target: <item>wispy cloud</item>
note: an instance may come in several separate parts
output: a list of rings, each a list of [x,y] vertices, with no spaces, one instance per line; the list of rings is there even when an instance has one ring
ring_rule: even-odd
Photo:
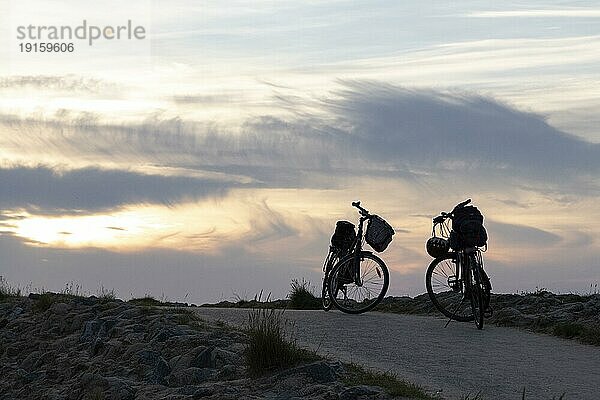
[[[58,76],[52,75],[14,75],[9,77],[0,78],[0,89],[19,89],[30,88],[46,90],[59,90],[64,91],[87,92],[94,93],[109,90],[113,90],[117,88],[115,84],[102,80],[94,78],[86,78],[81,76],[73,75]]]
[[[41,166],[37,167],[0,168],[0,185],[3,189],[0,193],[0,209],[27,209],[30,213],[43,214],[62,214],[93,213],[116,209],[125,205],[150,203],[167,205],[185,201],[191,201],[208,197],[220,197],[234,185],[230,182],[184,177],[169,177],[158,175],[148,175],[122,170],[107,170],[95,168],[60,170]]]
[[[514,248],[535,246],[539,249],[548,248],[559,243],[562,239],[559,235],[537,228],[525,225],[503,223],[488,220],[486,223],[490,231],[494,232],[494,243],[500,243],[502,246]]]
[[[536,18],[599,18],[600,16],[600,9],[592,8],[565,8],[563,9],[535,9],[515,10],[481,11],[469,13],[467,15],[468,17],[481,18],[513,18],[517,17]]]
[[[22,119],[4,116],[1,122],[14,134],[1,136],[5,150],[27,148],[30,155],[55,153],[56,158],[68,156],[72,164],[93,162],[97,165],[128,164],[130,169],[145,165],[154,165],[158,173],[163,166],[172,176],[189,171],[219,174],[221,180],[229,176],[246,177],[248,182],[258,182],[265,187],[322,187],[336,184],[336,180],[354,174],[369,176],[401,176],[412,179],[422,176],[443,176],[463,171],[493,182],[495,176],[504,176],[503,180],[542,182],[571,191],[577,186],[580,193],[598,190],[594,177],[600,168],[600,145],[590,143],[560,131],[548,124],[543,116],[517,110],[491,98],[466,92],[413,89],[367,82],[346,82],[344,87],[321,101],[281,98],[281,107],[303,111],[287,117],[266,116],[251,118],[239,125],[154,118],[140,124],[107,125],[88,118],[62,119],[47,121]]]

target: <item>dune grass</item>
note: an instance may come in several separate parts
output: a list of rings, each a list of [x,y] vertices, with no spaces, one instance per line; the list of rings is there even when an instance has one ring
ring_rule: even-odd
[[[316,354],[297,346],[290,333],[293,326],[284,317],[284,311],[271,308],[257,308],[249,312],[246,328],[248,339],[244,354],[245,361],[248,372],[251,376],[259,376],[276,370],[289,368],[304,362],[314,361],[320,359]]]
[[[576,323],[567,322],[569,323],[560,323],[553,326],[552,334],[559,337],[570,339],[576,339],[583,343],[600,346],[600,326],[588,326]]]
[[[143,306],[158,306],[162,304],[162,302],[149,295],[145,295],[144,297],[138,298],[133,298],[127,301],[130,303]]]
[[[19,288],[11,286],[4,278],[3,276],[0,276],[0,302],[5,301],[12,298],[19,297],[21,296],[21,291]]]
[[[377,386],[383,388],[386,393],[393,397],[403,397],[413,399],[434,400],[435,398],[427,394],[422,387],[405,381],[399,378],[395,374],[388,372],[379,372],[366,369],[354,363],[345,364],[345,374],[343,378],[344,383],[351,385],[356,385]]]
[[[294,279],[291,282],[291,290],[288,296],[289,300],[288,307],[292,309],[321,309],[321,299],[316,297],[314,293],[314,287],[311,287],[310,282],[303,278],[302,280]]]

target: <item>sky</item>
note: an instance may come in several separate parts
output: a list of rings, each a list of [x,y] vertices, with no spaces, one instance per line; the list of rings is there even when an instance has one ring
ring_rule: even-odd
[[[323,262],[336,221],[359,219],[350,202],[357,200],[392,224],[396,231],[390,247],[381,255],[391,272],[390,296],[415,295],[425,292],[424,273],[431,259],[424,250],[431,231],[431,218],[469,197],[482,210],[490,239],[484,258],[494,291],[516,293],[544,288],[557,292],[593,293],[599,281],[600,109],[600,6],[589,1],[462,1],[188,1],[61,1],[53,2],[0,0],[0,276],[25,290],[59,290],[73,284],[89,295],[111,288],[121,298],[144,296],[199,303],[253,297],[261,291],[279,299],[287,295],[291,279],[305,279],[320,288]],[[144,26],[145,39],[62,40],[75,45],[72,53],[21,53],[20,45],[30,41],[17,39],[18,26],[80,26],[85,19],[87,26]]]

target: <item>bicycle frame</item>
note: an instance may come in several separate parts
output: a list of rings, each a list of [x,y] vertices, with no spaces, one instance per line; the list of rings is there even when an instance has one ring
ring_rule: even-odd
[[[359,219],[358,230],[356,238],[348,253],[334,255],[331,251],[325,261],[323,270],[325,271],[323,285],[325,285],[331,268],[336,264],[330,261],[337,256],[338,260],[350,254],[354,254],[354,261],[353,265],[354,271],[351,271],[354,279],[354,283],[358,286],[362,286],[362,283],[360,275],[360,256],[362,251],[364,227],[364,223],[371,217],[369,213],[364,208],[360,207],[360,203],[352,205],[360,209],[361,215]]]
[[[359,221],[359,225],[356,242],[354,248],[354,269],[353,273],[354,277],[354,281],[357,286],[362,286],[359,267],[360,265],[360,255],[362,251],[363,231],[364,222],[370,218],[366,216],[361,216]]]
[[[365,228],[368,234],[368,228],[363,224],[374,217],[367,210],[360,206],[360,202],[353,202],[352,205],[358,209],[360,215],[357,230],[353,235],[353,241],[342,242],[344,246],[336,246],[332,244],[324,264],[324,276],[322,290],[323,310],[328,311],[333,305],[340,311],[351,314],[357,314],[369,311],[379,304],[387,291],[389,284],[389,272],[384,261],[372,252],[363,250],[365,235]]]

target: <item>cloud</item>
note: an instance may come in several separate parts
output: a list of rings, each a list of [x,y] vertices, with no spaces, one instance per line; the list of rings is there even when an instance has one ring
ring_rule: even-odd
[[[533,246],[540,247],[549,247],[559,243],[563,240],[559,235],[540,229],[529,226],[505,223],[491,220],[486,220],[485,224],[491,236],[493,235],[494,241],[498,240],[505,247],[520,247],[524,246],[529,247]]]
[[[91,78],[87,78],[74,75],[66,75],[62,76],[50,75],[15,75],[8,77],[0,78],[0,89],[21,89],[28,88],[48,90],[70,91],[96,93],[109,89],[116,89],[115,85],[103,80]]]
[[[298,235],[298,229],[294,228],[291,223],[287,222],[285,217],[278,212],[274,210],[263,199],[263,201],[258,209],[255,213],[256,217],[251,220],[252,231],[249,236],[248,241],[254,243],[259,242],[274,242],[281,239],[289,237],[293,237]]]
[[[177,95],[172,97],[172,101],[176,104],[190,104],[194,105],[201,104],[215,104],[230,103],[233,101],[233,97],[228,95]],[[235,100],[240,102],[240,99]]]
[[[600,9],[584,8],[569,8],[567,9],[541,9],[519,10],[495,11],[480,11],[467,14],[468,17],[481,18],[507,18],[524,17],[547,18],[566,17],[571,18],[575,17],[584,18],[596,18],[600,17]]]
[[[342,100],[334,103],[332,107],[338,112],[338,119],[350,128],[349,133],[360,140],[360,146],[372,155],[402,164],[409,163],[423,166],[432,165],[436,168],[447,166],[451,168],[454,162],[461,169],[496,169],[515,170],[519,175],[532,176],[553,180],[557,174],[596,172],[600,169],[600,146],[589,143],[553,128],[539,115],[518,111],[490,98],[466,93],[453,93],[406,89],[390,86],[357,83],[350,85],[349,89],[341,92]]]
[[[182,201],[224,195],[233,183],[205,179],[182,177],[170,177],[158,175],[147,175],[124,170],[108,170],[96,168],[88,168],[69,170],[58,170],[43,166],[36,167],[22,167],[0,168],[0,209],[25,209],[34,213],[62,213],[95,212],[116,208],[128,204],[151,203],[170,204]],[[15,219],[5,215],[1,218]]]
[[[280,97],[278,105],[282,109],[298,111],[287,116],[269,116],[249,117],[241,126],[211,121],[186,121],[178,118],[162,119],[157,115],[137,124],[102,124],[94,117],[69,115],[53,120],[20,119],[14,116],[0,116],[5,132],[0,138],[0,145],[8,151],[26,148],[31,156],[47,157],[54,152],[57,162],[63,162],[66,156],[72,162],[119,165],[153,165],[166,168],[222,174],[221,180],[234,175],[267,187],[336,187],[348,185],[354,176],[406,179],[414,183],[463,177],[481,186],[522,185],[583,195],[598,193],[597,175],[600,170],[600,144],[590,143],[552,127],[543,116],[518,110],[488,97],[466,92],[412,89],[372,82],[343,82],[341,89],[319,101]]]

